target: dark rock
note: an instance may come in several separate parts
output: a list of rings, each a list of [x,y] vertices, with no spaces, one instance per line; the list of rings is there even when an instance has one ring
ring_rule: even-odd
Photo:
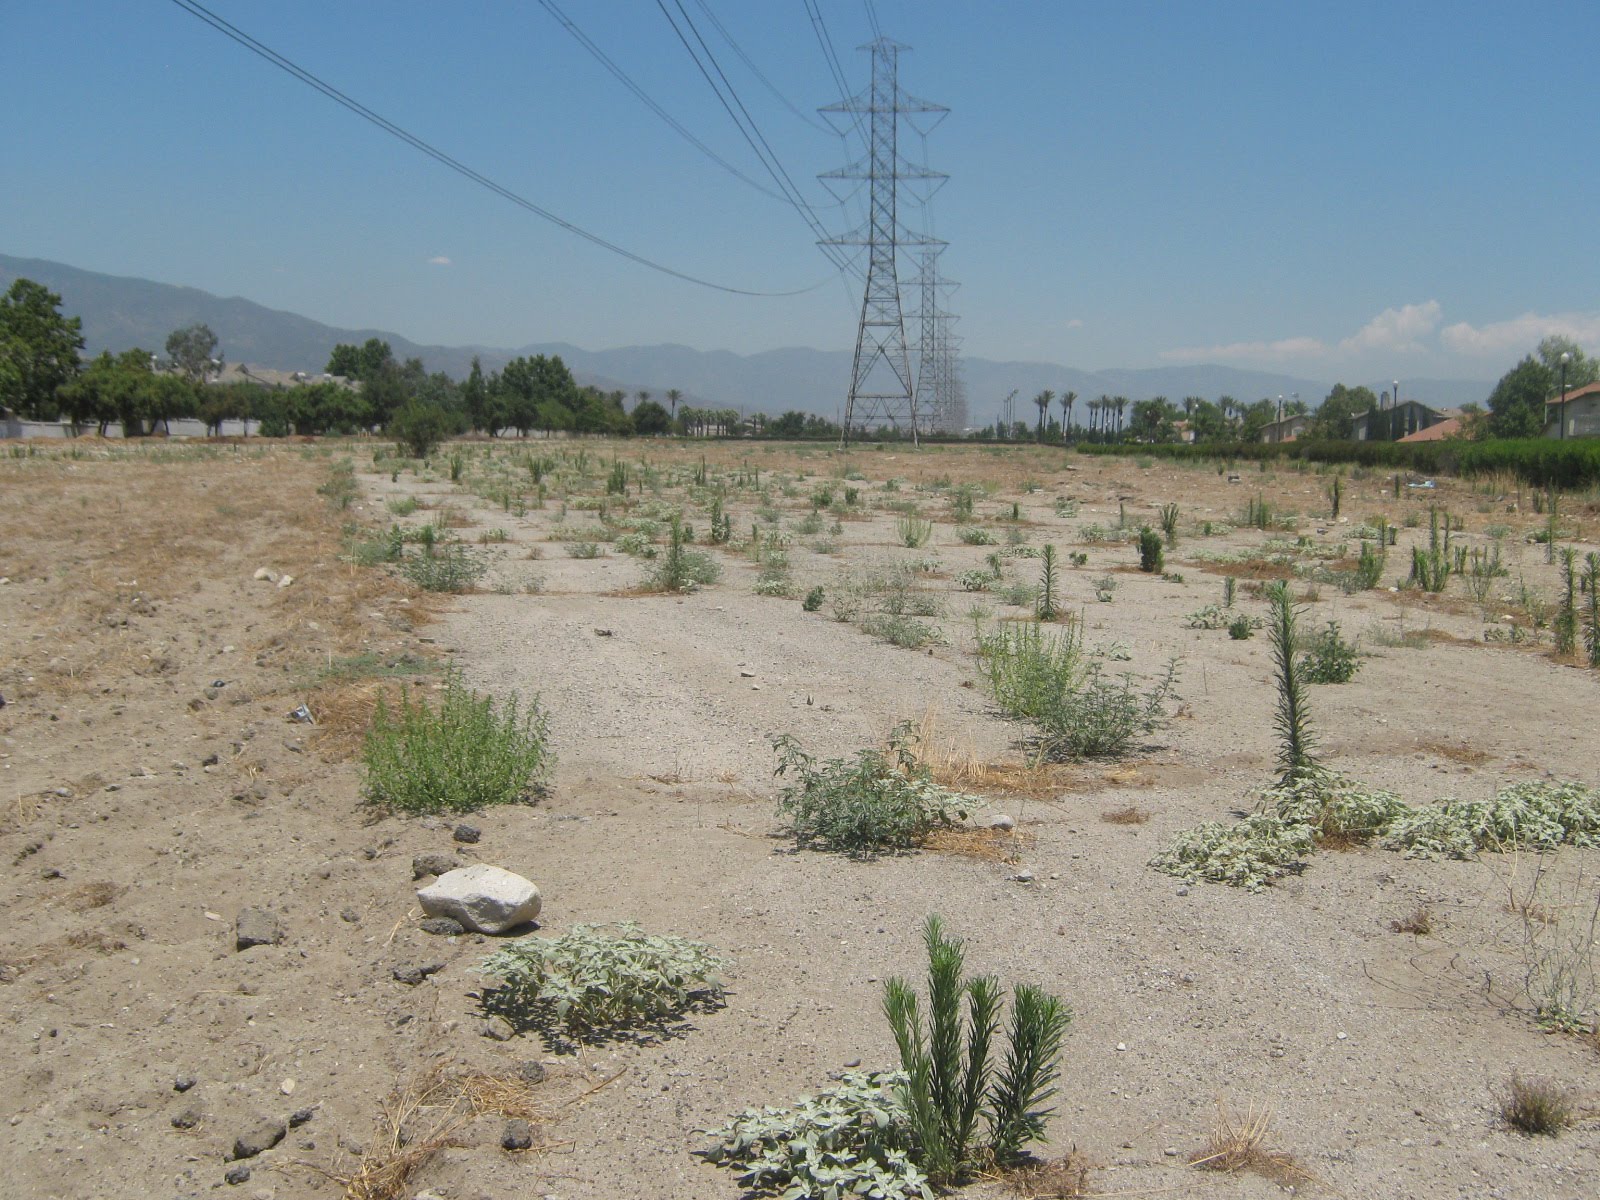
[[[511,1040],[516,1034],[515,1028],[504,1017],[494,1016],[485,1021],[480,1028],[481,1035],[502,1043]]]
[[[240,1164],[231,1168],[224,1174],[225,1181],[230,1185],[238,1185],[247,1182],[251,1177],[252,1172],[249,1166]]]
[[[296,1110],[288,1119],[288,1125],[292,1128],[297,1128],[310,1122],[315,1114],[315,1108],[307,1107]]]
[[[214,752],[204,757],[201,762],[202,767],[218,765],[220,758],[218,754]]]
[[[409,986],[416,986],[421,984],[427,977],[444,969],[445,965],[442,961],[416,966],[394,968],[392,973],[395,980]]]
[[[231,1156],[235,1160],[252,1158],[277,1145],[286,1136],[287,1128],[284,1122],[280,1120],[267,1119],[262,1121],[236,1138]]]
[[[414,857],[412,862],[413,876],[414,880],[429,876],[443,875],[456,867],[456,861],[452,856],[440,853],[430,853]]]
[[[528,1150],[532,1145],[532,1130],[529,1122],[521,1119],[513,1119],[506,1122],[501,1141],[502,1148],[509,1151]]]
[[[236,948],[241,951],[260,945],[278,944],[284,940],[284,933],[278,918],[268,911],[252,907],[241,910],[236,921]]]
[[[193,1088],[196,1084],[197,1080],[192,1075],[181,1075],[175,1078],[173,1085],[174,1091],[181,1093],[186,1092]]]
[[[171,1119],[171,1125],[175,1128],[184,1130],[193,1129],[203,1120],[203,1114],[198,1108],[190,1107],[175,1115]]]
[[[356,909],[349,907],[342,909],[340,915],[341,919],[348,923],[359,923],[361,917],[359,912]]]
[[[454,841],[465,844],[475,844],[479,842],[481,835],[481,831],[478,827],[465,823],[461,823],[456,826],[453,832]]]
[[[438,936],[456,936],[464,933],[466,929],[458,922],[448,917],[430,917],[421,921],[419,927],[423,932]]]
[[[524,1082],[530,1085],[536,1085],[542,1083],[546,1076],[546,1070],[542,1063],[534,1060],[522,1061],[518,1066],[518,1073]]]

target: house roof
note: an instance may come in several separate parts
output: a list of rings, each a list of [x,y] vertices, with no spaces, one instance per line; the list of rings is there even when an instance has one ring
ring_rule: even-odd
[[[1546,407],[1558,407],[1565,403],[1569,403],[1578,399],[1600,394],[1600,382],[1595,382],[1579,388],[1568,389],[1564,401],[1560,396],[1546,401]]]
[[[1450,417],[1399,439],[1398,442],[1407,443],[1444,440],[1460,433],[1463,421],[1458,417]]]

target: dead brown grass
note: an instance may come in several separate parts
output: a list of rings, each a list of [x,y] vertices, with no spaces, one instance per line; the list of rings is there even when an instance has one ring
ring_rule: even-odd
[[[1271,1110],[1264,1107],[1258,1110],[1252,1101],[1242,1119],[1236,1120],[1224,1102],[1219,1099],[1217,1123],[1206,1146],[1190,1158],[1191,1165],[1207,1170],[1230,1173],[1248,1170],[1287,1187],[1314,1179],[1288,1155],[1268,1149],[1267,1140],[1271,1122]]]
[[[401,1200],[409,1194],[407,1184],[412,1175],[445,1149],[459,1144],[457,1136],[472,1114],[469,1107],[461,1103],[461,1091],[442,1065],[437,1064],[401,1083],[382,1101],[375,1129],[352,1173],[315,1169],[343,1185],[345,1200]]]
[[[1020,861],[1022,853],[1033,840],[1031,835],[1016,829],[1006,830],[995,828],[962,828],[937,829],[923,841],[922,848],[934,852],[986,861],[1011,864]]]
[[[1390,921],[1390,928],[1393,932],[1406,933],[1422,936],[1430,934],[1434,926],[1434,919],[1430,908],[1425,905],[1419,905],[1407,916]]]
[[[1062,1158],[1031,1162],[1003,1176],[1009,1187],[1024,1200],[1079,1200],[1090,1195],[1088,1179],[1092,1164],[1075,1149]]]
[[[1479,748],[1463,744],[1440,741],[1424,741],[1417,746],[1420,751],[1466,765],[1479,765],[1488,761],[1492,757],[1489,753]]]
[[[1150,819],[1150,815],[1147,811],[1131,805],[1102,812],[1100,816],[1101,821],[1109,824],[1122,825],[1136,825],[1145,823]]]
[[[1042,799],[1052,797],[1071,784],[1067,768],[1054,764],[997,763],[983,758],[970,738],[947,733],[941,727],[938,709],[929,706],[917,722],[916,751],[919,760],[930,772],[935,782],[943,786],[968,793]]]

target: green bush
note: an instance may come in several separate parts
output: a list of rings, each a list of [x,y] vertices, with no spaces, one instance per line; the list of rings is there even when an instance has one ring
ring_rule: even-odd
[[[932,535],[933,526],[931,521],[919,518],[912,513],[898,519],[896,528],[900,543],[909,548],[920,548],[926,544]]]
[[[919,649],[929,645],[943,644],[945,640],[938,628],[928,623],[900,613],[875,613],[866,617],[861,624],[862,630],[870,635],[900,648]]]
[[[1308,638],[1306,652],[1300,661],[1300,670],[1307,682],[1321,684],[1342,684],[1350,681],[1361,667],[1361,660],[1356,643],[1343,640],[1338,622],[1330,620],[1324,629]]]
[[[980,799],[937,786],[911,749],[914,740],[909,722],[901,722],[891,733],[886,751],[874,747],[858,751],[853,760],[831,759],[819,765],[790,734],[774,738],[772,746],[779,759],[773,775],[787,779],[777,806],[800,846],[816,845],[858,857],[915,847],[937,828],[954,826],[984,804]]]
[[[690,592],[715,582],[720,575],[720,565],[707,554],[687,548],[685,532],[680,521],[673,518],[667,549],[658,557],[656,566],[648,578],[646,585],[651,591],[672,592]]]
[[[1162,572],[1164,565],[1163,542],[1161,536],[1147,526],[1141,528],[1138,538],[1139,566],[1141,572],[1154,574]]]
[[[488,805],[522,802],[544,781],[555,761],[548,747],[548,722],[535,700],[522,711],[515,693],[501,704],[468,689],[456,673],[447,675],[439,708],[431,708],[424,697],[413,703],[408,689],[401,694],[399,712],[392,712],[381,696],[365,739],[363,758],[366,771],[365,796],[372,805],[414,813],[471,811]]]
[[[414,458],[426,458],[452,431],[452,421],[449,414],[437,405],[411,400],[401,407],[391,416],[385,432],[395,439]]]
[[[416,586],[430,592],[459,593],[471,590],[488,570],[488,563],[462,545],[449,545],[406,556],[400,563],[401,573]]]
[[[1272,813],[1256,813],[1232,825],[1212,821],[1179,833],[1168,847],[1149,861],[1152,867],[1190,882],[1206,880],[1258,891],[1289,870],[1297,869],[1314,847],[1314,835],[1309,825],[1287,822]]]
[[[706,945],[675,936],[647,934],[632,922],[611,926],[575,925],[557,938],[531,937],[517,940],[492,954],[476,969],[503,982],[483,993],[484,1010],[506,1018],[517,1029],[537,1029],[560,1049],[577,1042],[593,1042],[643,1026],[657,1028],[697,1006],[708,1007],[719,1003],[724,987],[720,974],[726,963]]]
[[[823,586],[817,585],[808,590],[802,602],[803,611],[810,613],[819,611],[825,600],[825,590]]]

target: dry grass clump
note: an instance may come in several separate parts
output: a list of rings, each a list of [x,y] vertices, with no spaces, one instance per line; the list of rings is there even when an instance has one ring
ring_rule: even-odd
[[[1059,765],[1044,763],[1032,765],[991,762],[981,756],[970,738],[960,738],[941,729],[937,710],[931,707],[924,712],[915,730],[915,747],[919,762],[929,770],[934,782],[953,790],[988,795],[1006,795],[1024,798],[1049,798],[1068,786],[1065,771]]]
[[[1525,1077],[1513,1072],[1507,1093],[1501,1099],[1499,1113],[1509,1126],[1529,1135],[1555,1136],[1576,1119],[1571,1094],[1549,1079]]]
[[[1391,931],[1398,933],[1408,933],[1424,937],[1432,932],[1434,919],[1430,908],[1425,905],[1418,905],[1411,913],[1401,918],[1394,919],[1390,923]]]
[[[1446,741],[1427,741],[1419,743],[1418,749],[1424,752],[1466,765],[1480,765],[1488,761],[1491,756],[1488,752],[1476,747]]]
[[[1269,1149],[1266,1143],[1271,1121],[1271,1110],[1264,1107],[1258,1110],[1252,1101],[1241,1120],[1236,1121],[1224,1102],[1219,1100],[1217,1124],[1206,1146],[1190,1158],[1191,1165],[1207,1170],[1230,1173],[1248,1170],[1284,1186],[1309,1181],[1312,1177],[1288,1155]]]
[[[1061,1158],[1034,1161],[1006,1174],[1005,1179],[1010,1188],[1023,1200],[1079,1200],[1090,1195],[1088,1184],[1090,1165],[1087,1159],[1075,1150]]]
[[[921,843],[923,849],[939,853],[991,862],[1013,864],[1019,861],[1023,851],[1033,840],[1031,835],[1015,829],[951,827],[933,830]]]
[[[1101,812],[1100,820],[1105,823],[1119,825],[1137,825],[1145,823],[1150,819],[1150,815],[1147,811],[1132,805],[1122,807]]]

